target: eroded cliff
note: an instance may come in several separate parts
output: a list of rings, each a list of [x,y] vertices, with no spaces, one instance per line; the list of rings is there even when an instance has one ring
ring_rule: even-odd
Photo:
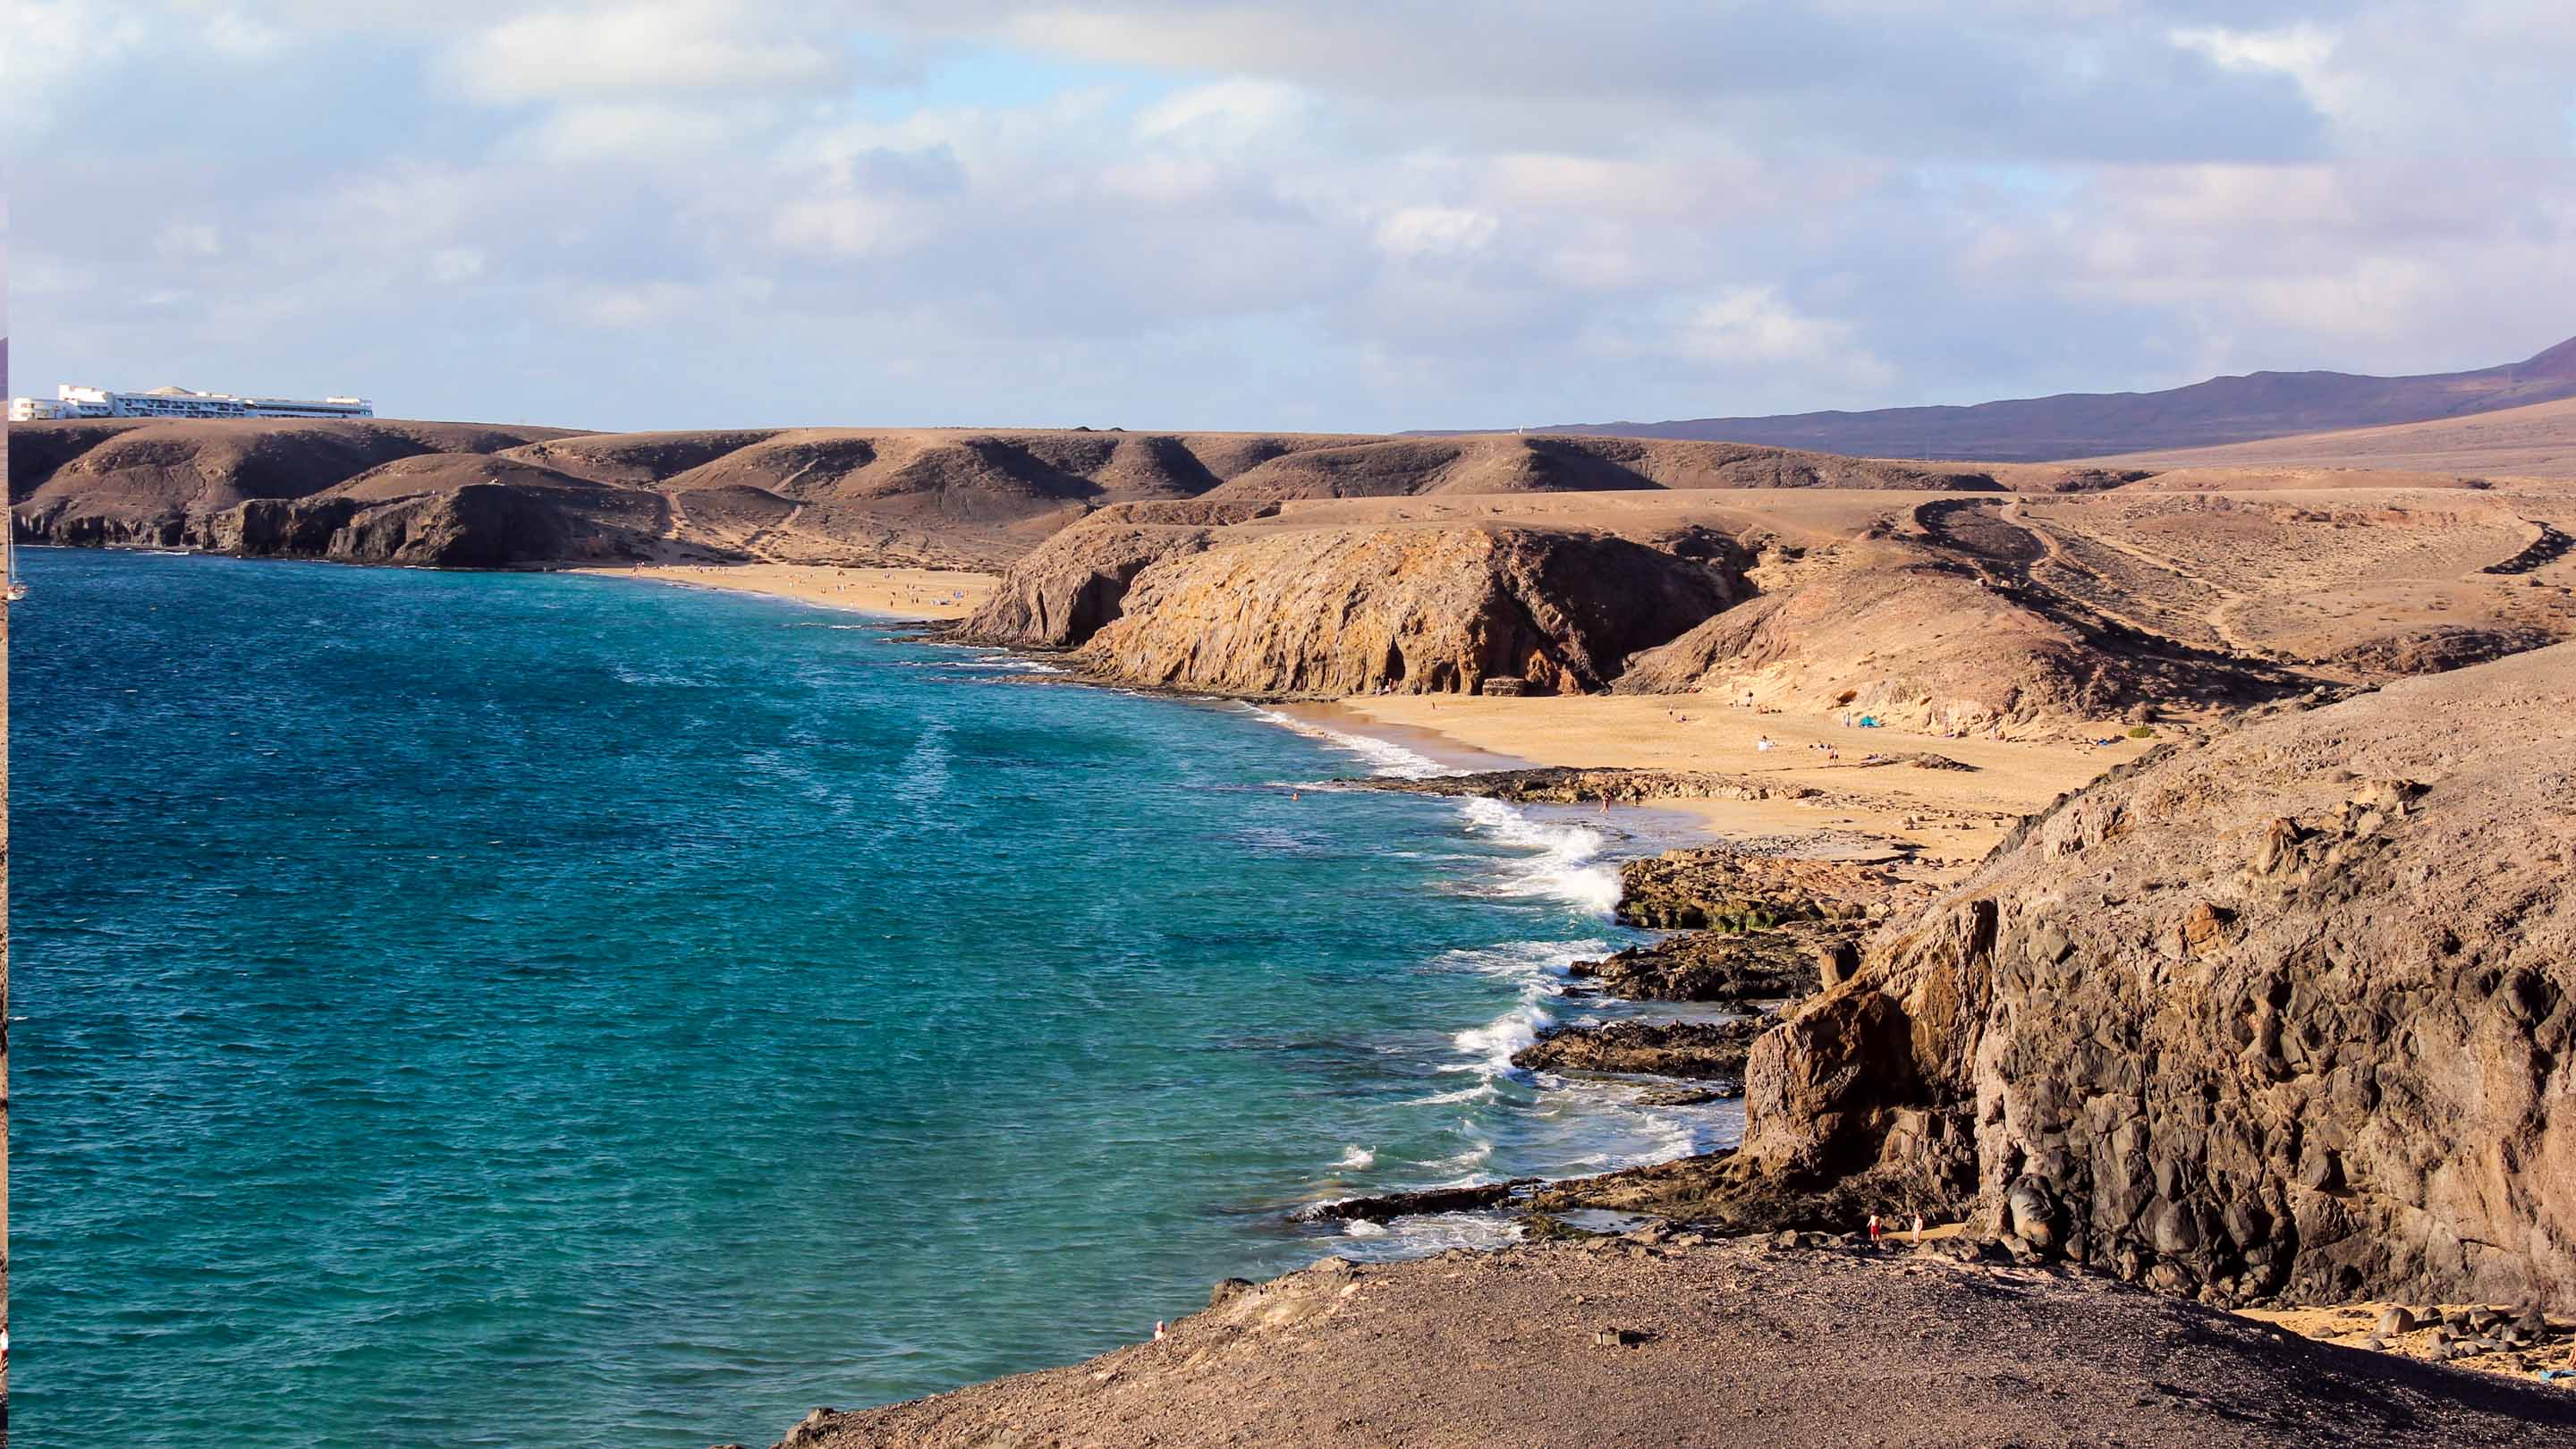
[[[1760,1226],[1868,1204],[1962,1209],[2022,1251],[2070,1256],[2157,1287],[2225,1301],[2401,1296],[2576,1305],[2576,783],[2576,646],[2560,646],[2386,689],[2147,757],[2039,816],[1967,882],[1871,938],[1860,970],[1755,1043],[1748,1071],[1748,1136],[1735,1158],[1655,1170],[1598,1197]]]
[[[1508,686],[1540,693],[1581,693],[1605,688],[1629,654],[1673,637],[1743,596],[1743,581],[1721,564],[1696,561],[1615,536],[1494,527],[1367,529],[1273,528],[1231,536],[1220,546],[1174,549],[1135,572],[1116,614],[1084,642],[1076,658],[1099,673],[1151,685],[1259,695],[1467,692]]]

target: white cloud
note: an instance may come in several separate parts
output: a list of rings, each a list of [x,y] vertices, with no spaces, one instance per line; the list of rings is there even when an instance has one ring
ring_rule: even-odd
[[[853,395],[877,418],[1148,416],[1165,423],[1385,427],[1792,410],[2169,383],[2200,369],[2319,365],[2400,370],[2507,358],[2576,328],[2576,209],[2566,76],[2576,73],[2576,6],[2457,0],[2439,28],[2397,0],[2267,0],[2253,11],[2194,0],[1843,0],[1817,7],[1499,0],[1470,17],[1436,0],[870,0],[190,0],[150,23],[26,0],[11,48],[2,108],[79,125],[78,145],[35,131],[17,152],[22,365],[76,376],[301,373],[470,415],[483,388],[581,424],[723,422],[786,404],[737,380],[785,368],[812,421]],[[134,297],[115,278],[177,263],[223,283]]]
[[[173,223],[162,228],[155,236],[155,249],[164,259],[175,260],[210,258],[220,254],[223,248],[220,228],[211,222]]]
[[[518,138],[518,144],[535,157],[552,162],[622,161],[658,165],[703,161],[738,152],[750,140],[774,124],[774,114],[764,105],[737,103],[723,108],[644,102],[574,102],[551,111]]]
[[[1734,368],[1748,364],[1826,364],[1846,376],[1886,378],[1887,366],[1859,344],[1856,329],[1848,322],[1802,313],[1770,286],[1752,285],[1727,288],[1687,308],[1673,338],[1675,350],[1684,357]]]
[[[788,250],[848,257],[862,257],[896,250],[912,241],[920,229],[918,218],[901,202],[887,198],[844,196],[790,200],[779,209],[770,232],[774,240]]]
[[[438,250],[430,256],[430,276],[439,283],[453,285],[472,281],[484,274],[485,254],[481,249],[470,247],[451,247]]]
[[[1237,152],[1294,131],[1306,121],[1313,102],[1301,89],[1284,83],[1250,78],[1234,78],[1177,92],[1146,109],[1136,120],[1136,134],[1145,141],[1219,153]]]
[[[22,139],[48,125],[60,95],[67,89],[93,82],[142,44],[149,32],[143,21],[135,16],[100,12],[96,6],[75,0],[14,0],[8,13],[9,35],[0,49],[0,111],[14,139]]]
[[[1492,244],[1501,227],[1500,218],[1488,213],[1460,208],[1429,206],[1414,206],[1398,209],[1378,223],[1374,235],[1377,248],[1393,256],[1416,259],[1459,256],[1484,250]]]
[[[501,103],[602,96],[642,99],[641,93],[805,87],[830,82],[843,67],[818,38],[779,36],[762,11],[712,3],[657,0],[651,3],[554,10],[514,16],[473,34],[455,46],[444,67],[451,82],[474,99]]]

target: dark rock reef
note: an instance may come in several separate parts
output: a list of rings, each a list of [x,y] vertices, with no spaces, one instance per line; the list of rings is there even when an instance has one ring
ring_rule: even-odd
[[[1741,1081],[1750,1042],[1771,1024],[1767,1019],[1749,1017],[1720,1022],[1669,1022],[1623,1021],[1556,1032],[1512,1056],[1513,1066],[1528,1070],[1655,1076],[1694,1080]]]
[[[1711,1003],[1798,999],[1838,982],[1857,968],[1860,923],[1801,918],[1770,928],[1733,931],[1715,929],[1681,933],[1647,945],[1627,948],[1599,960],[1577,960],[1567,969],[1570,976],[1603,993],[1628,1000],[1679,1003]]]

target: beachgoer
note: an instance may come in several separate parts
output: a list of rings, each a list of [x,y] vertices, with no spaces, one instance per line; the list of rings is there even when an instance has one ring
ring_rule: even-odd
[[[1766,752],[1774,749],[1774,745],[1765,734],[1757,739],[1756,749],[1760,752]]]
[[[1868,1217],[1867,1228],[1869,1240],[1874,1244],[1880,1240],[1882,1228],[1882,1223],[1880,1215],[1874,1212]]]
[[[1164,1341],[1167,1335],[1167,1325],[1165,1321],[1157,1320],[1154,1326],[1153,1341],[1157,1342]]]
[[[1913,1241],[1920,1243],[1925,1226],[1925,1221],[1923,1215],[1917,1211],[1911,1218],[1911,1232]]]

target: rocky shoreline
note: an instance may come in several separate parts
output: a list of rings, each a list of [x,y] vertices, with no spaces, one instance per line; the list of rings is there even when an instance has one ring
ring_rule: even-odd
[[[2576,710],[2576,645],[2560,647],[2267,717],[2142,758],[2029,818],[1964,880],[1935,885],[1871,866],[1701,847],[1625,864],[1623,915],[1688,931],[1578,979],[1648,995],[1730,1003],[1770,982],[1806,987],[1772,1014],[1734,1023],[1619,1023],[1552,1034],[1526,1056],[1549,1071],[1651,1070],[1701,1086],[1741,1071],[1748,1130],[1737,1148],[1583,1179],[1492,1183],[1310,1209],[1322,1221],[1479,1209],[1516,1215],[1541,1242],[1367,1270],[1334,1261],[1259,1289],[1231,1284],[1172,1337],[1089,1364],[800,1426],[787,1445],[974,1442],[1001,1423],[1055,1426],[1035,1442],[1192,1440],[1238,1418],[1309,1442],[1383,1442],[1420,1428],[1485,1424],[1474,1405],[1509,1399],[1539,1424],[1549,1410],[1513,1397],[1532,1382],[1581,1398],[1595,1422],[1651,1407],[1665,1443],[1831,1438],[1835,1415],[1892,1402],[1884,1385],[1800,1397],[1787,1419],[1738,1432],[1742,1393],[1790,1363],[1846,1386],[1857,1361],[1914,1395],[1909,1355],[1991,1365],[1954,1425],[1894,1442],[2133,1440],[2146,1416],[2179,1402],[2186,1420],[2150,1436],[2210,1443],[2545,1443],[2576,1426],[2576,1202],[2563,1193],[2576,1147],[2576,801],[2576,738],[2552,724]],[[2012,1429],[2026,1383],[2059,1397],[2137,1342],[2226,1348],[2175,1382],[2107,1388],[2114,1413]],[[1637,1377],[1576,1367],[1573,1355],[1647,1352],[1669,1340],[1700,1356],[1722,1342],[1729,1404],[1690,1416],[1670,1385],[1709,1381],[1677,1362]],[[1276,1340],[1308,1306],[1369,1336],[1368,1369]],[[1795,1301],[1767,1304],[1690,1276],[1699,1263],[1739,1277],[1762,1265]],[[1793,1274],[1839,1255],[1865,1268],[1834,1298]],[[2249,1310],[2355,1349],[2273,1338],[2212,1308]],[[1910,1235],[1916,1213],[1946,1230],[1926,1244],[1871,1244],[1869,1222]],[[2193,1326],[2093,1334],[2106,1315],[2135,1312]],[[1569,1225],[1582,1212],[1652,1220],[1616,1237]],[[2073,1320],[2045,1324],[2025,1310],[2058,1293],[2087,1305]],[[1612,1264],[1654,1277],[1653,1294],[1614,1296]],[[2384,1418],[2385,1394],[2404,1383],[2437,1397]],[[1992,1360],[1917,1329],[1967,1325]],[[1970,1295],[1947,1308],[1914,1301],[1933,1283]],[[1310,1395],[1339,1395],[1346,1412],[1309,1421]],[[1443,1304],[1371,1321],[1371,1293],[1390,1305]],[[2246,1400],[2210,1387],[2261,1382]]]

